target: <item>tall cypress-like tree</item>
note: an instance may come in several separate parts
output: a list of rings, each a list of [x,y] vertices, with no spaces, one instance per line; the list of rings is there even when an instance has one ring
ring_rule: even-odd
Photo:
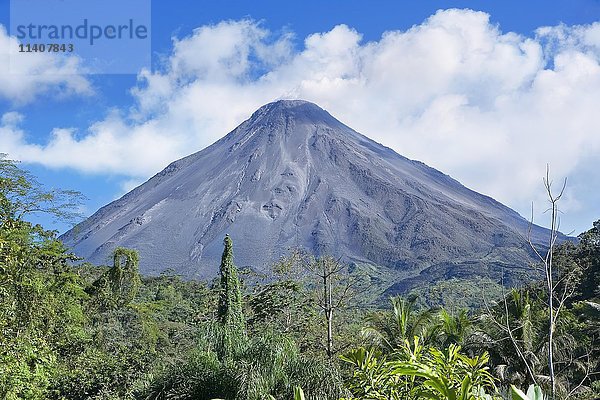
[[[229,235],[226,235],[224,241],[224,250],[220,266],[220,293],[218,311],[218,319],[221,325],[223,334],[223,343],[221,356],[227,357],[231,355],[236,344],[245,337],[245,324],[242,307],[242,299],[240,285],[236,268],[233,261],[233,243]]]

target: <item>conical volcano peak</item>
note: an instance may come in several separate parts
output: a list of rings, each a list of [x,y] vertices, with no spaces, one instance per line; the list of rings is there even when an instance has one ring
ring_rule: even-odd
[[[407,290],[420,283],[447,278],[479,275],[508,282],[529,266],[531,255],[522,240],[530,224],[515,212],[490,198],[469,190],[456,181],[422,163],[409,160],[353,130],[313,103],[299,100],[280,100],[263,106],[227,135],[199,152],[175,162],[144,184],[103,208],[61,238],[87,261],[101,263],[108,260],[112,251],[120,246],[139,250],[141,272],[157,275],[169,267],[185,276],[211,278],[217,273],[225,233],[236,242],[236,259],[243,265],[262,270],[293,248],[304,249],[316,255],[329,254],[353,263],[385,268],[396,283],[394,290]],[[536,243],[547,238],[547,231],[535,226],[531,232]]]
[[[259,108],[250,118],[251,123],[256,124],[266,124],[278,122],[293,122],[296,124],[328,125],[332,127],[343,125],[326,111],[315,104],[304,100],[279,100],[265,105]]]

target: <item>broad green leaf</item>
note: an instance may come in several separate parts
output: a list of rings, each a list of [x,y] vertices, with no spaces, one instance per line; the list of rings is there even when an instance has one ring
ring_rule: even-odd
[[[511,385],[511,392],[512,400],[531,400],[526,394],[519,389],[514,386],[515,385]]]
[[[461,389],[460,400],[467,400],[469,399],[472,386],[471,385],[471,380],[469,376],[467,375],[463,380],[461,387]]]
[[[300,387],[295,387],[294,390],[294,400],[305,400],[305,397],[303,391]]]

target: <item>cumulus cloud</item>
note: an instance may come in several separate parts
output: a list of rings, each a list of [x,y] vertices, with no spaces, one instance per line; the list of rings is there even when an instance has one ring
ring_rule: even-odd
[[[351,127],[411,158],[420,160],[455,177],[469,187],[492,196],[526,214],[532,199],[542,203],[541,179],[549,163],[555,177],[576,176],[580,183],[570,187],[565,204],[567,209],[599,211],[576,191],[585,178],[599,180],[594,166],[600,154],[599,114],[596,110],[600,100],[600,25],[540,27],[532,38],[501,30],[485,13],[468,10],[442,10],[407,31],[386,31],[378,41],[364,42],[359,32],[345,25],[306,37],[300,50],[295,50],[293,34],[274,34],[252,20],[230,21],[198,28],[189,36],[173,40],[173,51],[156,72],[142,71],[132,92],[136,101],[132,109],[113,113],[79,136],[68,130],[55,130],[47,146],[30,145],[18,129],[19,118],[6,115],[1,139],[29,161],[99,173],[116,172],[138,179],[148,177],[175,159],[201,149],[225,134],[263,104],[281,98],[301,98],[317,103]]]
[[[118,174],[136,177],[144,176],[156,171],[158,165],[165,165],[173,160],[173,155],[182,151],[181,144],[186,138],[175,134],[171,136],[165,135],[155,120],[137,126],[133,131],[115,111],[104,120],[96,123],[89,128],[87,135],[79,137],[75,129],[55,128],[51,133],[46,145],[28,143],[26,134],[19,126],[25,116],[11,111],[2,117],[0,128],[0,148],[12,158],[31,163],[39,163],[52,168],[70,167],[83,172],[94,173]]]
[[[89,95],[93,92],[90,82],[82,75],[83,71],[80,60],[74,56],[66,56],[49,53],[18,53],[19,42],[16,38],[9,36],[4,26],[0,24],[0,98],[4,98],[17,104],[23,104],[33,101],[39,94],[50,93],[55,96],[84,95]]]

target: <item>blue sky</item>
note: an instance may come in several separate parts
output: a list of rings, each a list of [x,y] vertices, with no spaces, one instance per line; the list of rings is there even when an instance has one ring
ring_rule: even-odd
[[[557,181],[568,176],[569,183],[562,216],[563,231],[580,233],[600,217],[599,173],[596,166],[600,151],[594,107],[600,100],[600,40],[600,1],[309,1],[284,3],[280,1],[152,1],[152,71],[118,75],[87,75],[79,70],[58,80],[31,72],[14,77],[0,64],[0,151],[20,160],[47,185],[80,190],[87,198],[84,211],[87,216],[160,170],[170,161],[199,150],[228,132],[263,103],[283,97],[301,97],[318,103],[351,127],[409,157],[423,161],[461,181],[464,185],[497,199],[527,216],[533,200],[536,210],[536,222],[543,223],[544,196],[541,178],[548,162]],[[0,39],[8,44],[9,1],[0,0]],[[64,68],[60,60],[42,60],[39,64]],[[62,232],[66,225],[51,225]],[[56,141],[61,134],[69,140]]]

